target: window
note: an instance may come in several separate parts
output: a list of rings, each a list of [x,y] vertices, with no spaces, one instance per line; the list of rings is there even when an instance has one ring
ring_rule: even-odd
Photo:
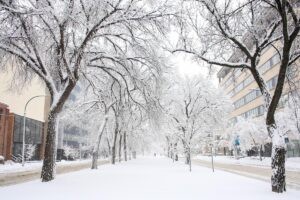
[[[235,102],[234,101],[234,106],[236,109],[244,105],[245,104],[244,99],[245,98],[242,98],[240,99]]]
[[[254,79],[252,75],[251,75],[246,79],[244,81],[244,86],[246,86],[253,82],[254,80]]]
[[[275,88],[277,83],[278,76],[276,76],[267,81],[267,83],[266,83],[269,90],[271,90]]]
[[[43,124],[44,126],[43,122],[38,121],[33,119],[27,118],[26,119],[26,134],[25,132],[26,143],[40,144],[42,142]],[[23,116],[15,115],[14,130],[14,142],[22,142],[23,134]]]
[[[231,84],[233,83],[233,77],[231,76],[224,82],[223,87],[226,88]]]
[[[240,115],[243,117],[246,118],[252,117],[256,117],[260,116],[264,114],[264,107],[265,106],[261,105],[248,111]]]
[[[262,75],[263,74],[270,69],[280,62],[280,55],[278,54],[276,54],[272,57],[262,65],[259,67],[259,71]]]
[[[244,87],[244,82],[241,82],[240,85],[239,83],[235,89],[235,93],[237,93],[243,89]]]
[[[232,90],[227,94],[231,97],[234,95],[234,90]]]

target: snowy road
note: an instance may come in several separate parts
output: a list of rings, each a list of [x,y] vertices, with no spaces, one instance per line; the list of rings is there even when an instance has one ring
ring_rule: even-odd
[[[181,163],[174,163],[170,160],[165,158],[142,158],[125,163],[114,165],[107,165],[102,166],[97,170],[83,170],[57,176],[57,179],[49,183],[42,183],[38,181],[34,181],[17,185],[5,187],[0,187],[0,198],[13,200],[22,198],[22,200],[69,200],[167,200],[212,200],[216,199],[225,200],[235,200],[239,199],[248,200],[298,200],[300,196],[300,191],[290,190],[284,194],[275,194],[271,192],[269,183],[225,172],[219,171],[212,173],[210,169],[197,166],[193,166],[193,173],[188,172],[187,167]]]

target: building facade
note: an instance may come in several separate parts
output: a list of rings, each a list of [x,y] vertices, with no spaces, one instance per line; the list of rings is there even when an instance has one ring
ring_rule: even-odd
[[[230,123],[232,124],[236,123],[239,117],[247,118],[254,117],[262,117],[264,113],[264,102],[263,97],[258,87],[258,86],[249,70],[245,69],[244,70],[238,69],[222,68],[217,74],[219,81],[219,85],[231,99],[233,103],[234,107],[233,111],[230,114]],[[272,95],[276,86],[280,65],[280,55],[278,54],[276,49],[270,46],[263,51],[258,67],[259,72],[263,77]],[[299,92],[299,83],[300,77],[298,68],[300,63],[297,64],[288,68],[287,74],[289,82],[285,82],[284,89],[279,105],[279,109],[283,107],[285,102],[288,100],[289,96],[295,93]],[[298,140],[293,140],[296,146],[300,144]],[[297,155],[300,154],[300,146],[297,150]],[[277,45],[277,49],[281,50],[280,45]],[[295,149],[289,149],[294,152]]]
[[[0,149],[0,155],[4,156],[6,160],[17,160],[20,156],[22,154],[24,110],[26,104],[33,96],[42,95],[42,97],[33,99],[27,106],[26,115],[25,140],[25,144],[30,144],[34,145],[36,149],[32,159],[42,159],[45,142],[46,131],[47,123],[46,124],[49,107],[49,97],[47,96],[48,92],[45,85],[40,81],[38,77],[33,77],[30,82],[24,85],[15,83],[16,75],[13,70],[9,70],[5,71],[1,71],[0,76]]]

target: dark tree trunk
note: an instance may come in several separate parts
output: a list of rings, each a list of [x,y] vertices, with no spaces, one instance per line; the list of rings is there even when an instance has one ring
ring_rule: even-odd
[[[271,176],[272,190],[274,192],[281,193],[285,191],[286,191],[285,170],[285,159],[286,151],[284,148],[280,147],[274,147],[274,149],[272,149],[272,164],[271,162],[272,170],[272,178]]]
[[[174,144],[170,143],[170,158],[173,159],[174,152],[173,151],[173,145]]]
[[[189,151],[188,153],[186,149],[185,158],[185,164],[187,164],[187,166],[190,162],[190,158]]]
[[[259,150],[259,156],[261,162],[262,160],[262,145],[260,145]]]
[[[57,118],[58,113],[52,112],[50,111],[48,118],[46,142],[45,148],[44,155],[43,165],[41,175],[42,182],[47,182],[53,180],[55,176],[55,171],[56,151],[56,136],[57,124],[58,116]]]
[[[130,147],[129,150],[128,156],[129,160],[131,160],[132,152]]]
[[[116,148],[117,140],[118,132],[118,128],[116,128],[115,131],[114,135],[113,144],[111,150],[112,148],[112,161],[111,159],[112,164],[115,164],[116,160]]]
[[[98,167],[97,163],[98,159],[98,151],[94,151],[92,154],[92,165],[91,169],[97,169]]]
[[[124,139],[123,144],[124,150],[123,148],[124,154],[124,160],[127,161],[127,143],[126,132],[124,132],[123,140]]]
[[[123,140],[122,135],[120,135],[119,140],[119,149],[117,150],[119,150],[118,154],[119,160],[119,162],[121,162],[122,150],[122,138]]]
[[[177,147],[177,143],[175,143],[174,146],[174,153],[175,155],[174,160],[177,161],[178,161],[178,154]]]
[[[101,139],[104,132],[105,126],[107,122],[108,118],[105,114],[105,116],[104,121],[103,121],[99,131],[100,131],[99,135],[98,136],[97,141],[94,147],[92,157],[92,165],[91,169],[97,169],[98,165],[98,158],[100,146]]]
[[[191,154],[190,149],[188,154],[189,160],[188,158],[189,162],[189,171],[191,172],[192,171],[192,167]]]
[[[106,138],[108,150],[109,156],[111,156],[112,155],[110,143],[108,138]]]

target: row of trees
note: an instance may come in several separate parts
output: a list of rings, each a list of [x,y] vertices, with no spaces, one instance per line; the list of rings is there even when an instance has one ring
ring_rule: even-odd
[[[51,99],[44,161],[42,171],[42,181],[49,181],[53,179],[55,170],[56,138],[58,117],[79,80],[83,80],[89,94],[80,105],[87,112],[98,112],[99,120],[96,141],[94,148],[94,169],[100,143],[107,129],[113,130],[111,147],[112,155],[116,154],[116,145],[119,136],[119,143],[127,141],[129,134],[138,127],[143,130],[150,126],[157,125],[156,120],[145,121],[150,117],[158,119],[157,113],[164,113],[167,117],[161,123],[170,134],[166,137],[175,145],[181,142],[189,163],[192,146],[197,135],[206,131],[210,132],[225,119],[223,114],[227,107],[222,96],[208,85],[203,77],[198,77],[196,81],[184,81],[177,83],[168,92],[169,96],[162,98],[161,78],[166,69],[165,65],[166,53],[160,49],[167,49],[173,53],[182,52],[193,55],[201,64],[206,63],[210,66],[219,66],[250,71],[264,98],[266,114],[265,119],[268,135],[273,140],[272,163],[272,191],[282,193],[285,189],[285,152],[284,134],[278,128],[275,118],[275,112],[282,94],[288,68],[295,64],[300,55],[299,46],[300,17],[297,10],[298,2],[291,0],[249,0],[238,2],[231,0],[224,1],[218,0],[164,1],[122,0],[96,1],[82,0],[0,0],[0,43],[1,63],[7,66],[17,66],[17,73],[25,77],[35,74],[41,79],[48,89]],[[264,50],[270,47],[276,50],[280,58],[280,68],[277,84],[272,96],[259,69],[260,58]],[[174,36],[179,39],[173,47],[174,41],[167,41]],[[167,35],[168,30],[176,32],[175,34]],[[194,92],[193,87],[203,89]],[[176,91],[181,93],[172,96]],[[115,162],[115,155],[111,162]],[[142,140],[148,137],[142,136]]]
[[[167,85],[161,100],[161,106],[164,117],[162,126],[163,132],[167,141],[167,148],[168,154],[178,160],[178,154],[185,154],[185,163],[189,165],[189,169],[191,172],[192,164],[191,154],[201,148],[201,141],[215,133],[225,128],[228,120],[228,115],[232,105],[228,97],[224,95],[222,91],[213,86],[213,83],[207,79],[201,76],[187,77],[183,78],[174,76],[176,81],[170,81]]]
[[[173,52],[183,52],[194,55],[196,59],[200,60],[212,65],[237,69],[246,70],[250,72],[264,98],[265,110],[265,121],[269,137],[272,139],[272,191],[280,193],[285,191],[285,151],[284,133],[279,130],[275,118],[275,112],[283,92],[283,87],[286,80],[287,70],[290,66],[294,65],[300,56],[299,47],[300,16],[298,10],[299,2],[291,0],[250,0],[238,2],[231,0],[226,1],[216,0],[212,1],[208,0],[196,0],[183,2],[184,16],[179,23],[179,30],[181,41]],[[278,79],[275,89],[274,94],[271,94],[259,69],[261,56],[266,48],[270,47],[276,50],[280,58],[280,63]]]
[[[103,124],[100,129],[99,142],[107,120],[107,112],[113,110],[115,122],[115,133],[112,150],[115,155],[116,136],[122,133],[123,123],[120,119],[125,117],[125,108],[126,101],[137,102],[136,98],[142,98],[135,93],[146,94],[147,86],[158,78],[162,67],[158,53],[159,43],[167,27],[166,21],[171,15],[172,5],[167,1],[159,2],[132,0],[112,0],[108,1],[70,0],[66,1],[54,0],[25,0],[0,0],[1,21],[0,26],[0,50],[3,55],[2,64],[9,66],[17,66],[22,77],[34,73],[41,79],[48,89],[51,101],[50,110],[48,116],[48,125],[45,152],[41,177],[43,181],[51,181],[54,177],[55,172],[56,140],[58,117],[71,93],[80,79],[85,79],[89,82],[100,102],[105,102],[102,106],[104,110]],[[106,94],[112,96],[112,102],[104,98]],[[98,148],[96,145],[95,150],[95,156]]]

